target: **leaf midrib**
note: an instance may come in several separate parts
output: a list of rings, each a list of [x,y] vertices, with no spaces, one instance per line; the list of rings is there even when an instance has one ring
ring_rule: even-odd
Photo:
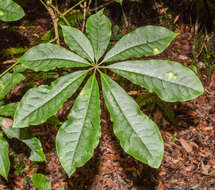
[[[30,60],[31,62],[42,61],[49,61],[47,60],[51,61],[49,60],[53,61],[57,61],[55,60],[60,61],[68,61],[82,63],[87,65],[91,65],[88,63],[83,62],[76,60],[68,59],[56,58],[52,57],[54,58],[49,58],[39,59],[35,59],[27,60],[29,59],[24,59],[24,60],[27,64]]]
[[[69,83],[68,84],[65,88],[63,88],[60,92],[56,94],[44,104],[40,105],[40,106],[33,110],[24,117],[21,119],[23,120],[27,119],[25,118],[27,117],[36,111],[40,109],[44,106],[46,105],[61,93],[63,92],[61,91],[63,91],[71,85],[71,83],[73,83],[79,79],[84,75],[84,71],[83,73],[76,78],[76,79]],[[87,72],[86,70],[85,72]]]
[[[163,79],[163,78],[150,75],[151,74],[145,75],[147,74],[138,73],[134,71],[131,71],[120,68],[108,67],[110,69],[114,70],[118,70],[126,72],[131,73],[138,75],[141,75],[139,76],[143,75],[147,77],[149,77],[154,78],[159,80],[164,81],[167,83],[171,83],[172,84],[181,86],[187,88],[189,88],[195,91],[199,91],[189,86],[185,86],[184,84],[179,83],[175,83],[171,81]]]
[[[92,91],[94,84],[95,78],[95,74],[92,79],[93,81],[92,82],[90,94],[87,105],[86,113],[85,113],[82,125],[80,134],[78,138],[78,142],[76,146],[77,147],[79,146],[80,140],[81,135],[83,132],[84,127],[83,127],[86,120],[87,114],[88,114],[88,110],[92,95]],[[77,150],[78,149],[76,148],[73,155],[74,155],[72,158],[72,164],[74,159],[74,158]]]
[[[152,153],[150,151],[144,143],[141,138],[138,134],[133,128],[130,122],[125,115],[123,111],[117,101],[114,95],[111,90],[110,91],[112,95],[113,95],[114,99],[118,106],[120,110],[124,117],[127,121],[136,135],[140,138],[142,143],[146,149],[149,153],[151,157],[153,157]],[[109,88],[110,89],[111,89],[111,87],[104,77],[102,76],[106,83]]]
[[[119,56],[119,55],[124,53],[125,52],[130,50],[131,49],[137,48],[137,47],[141,46],[145,46],[146,44],[150,44],[154,43],[158,41],[159,43],[160,40],[164,40],[170,38],[168,37],[164,37],[166,38],[161,38],[161,39],[148,42],[146,41],[145,43],[134,45],[136,46],[132,46],[126,49],[124,49],[116,54],[115,55],[111,55],[111,57],[110,57],[103,62],[112,61],[112,58],[115,57]]]
[[[67,35],[73,39],[81,50],[84,52],[82,52],[84,54],[84,57],[86,57],[89,58],[92,61],[92,59],[91,56],[88,54],[88,51],[85,50],[84,47],[83,47],[79,44],[79,41],[75,39],[72,35]],[[74,51],[74,49],[72,48],[72,46],[69,46]],[[83,56],[83,55],[82,56]]]

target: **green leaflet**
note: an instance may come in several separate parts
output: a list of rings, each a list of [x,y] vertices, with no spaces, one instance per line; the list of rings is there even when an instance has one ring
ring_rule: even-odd
[[[18,5],[18,4],[11,0],[1,0],[0,3],[0,20],[7,22],[11,21],[15,21],[20,19],[25,15],[24,11],[21,6]]]
[[[19,73],[7,73],[1,78],[0,79],[0,99],[3,99],[8,92],[17,84],[21,81],[25,79],[24,75],[23,75]]]
[[[126,152],[142,162],[145,163],[154,168],[158,168],[160,165],[162,160],[164,149],[162,138],[156,124],[140,111],[139,107],[133,99],[115,82],[111,78],[106,75],[101,73],[102,88],[105,101],[112,120],[114,125],[114,132],[120,141],[120,144],[125,151]]]
[[[28,158],[32,161],[41,162],[46,161],[46,158],[42,148],[42,145],[39,139],[35,137],[31,137],[33,138],[26,139],[22,139],[22,143],[23,141],[31,150],[30,157]]]
[[[52,190],[51,185],[51,184],[50,180],[46,178],[43,174],[35,173],[32,175],[32,181],[34,185],[37,189],[38,190]]]
[[[87,59],[91,61],[91,62],[94,61],[94,55],[92,46],[86,36],[79,30],[73,27],[61,25],[64,37],[65,43],[69,46],[71,50],[75,52],[82,57]]]
[[[24,67],[31,69],[35,71],[46,71],[53,70],[57,68],[81,67],[85,67],[90,65],[86,60],[62,47],[54,44],[49,43],[46,43],[35,46],[29,50],[21,57],[16,60],[18,61],[24,65]]]
[[[9,146],[7,142],[3,137],[2,133],[0,133],[0,175],[4,177],[7,181],[7,178],[10,168],[9,151]]]
[[[204,90],[200,81],[198,78],[191,70],[176,62],[165,60],[143,60],[141,61],[127,61],[114,64],[108,66],[109,69],[126,78],[132,82],[145,88],[150,90],[150,92],[154,92],[163,100],[170,102],[181,101],[185,101],[193,99],[197,97],[202,94],[203,94]]]
[[[157,26],[152,26],[148,25],[150,26],[146,26],[138,28],[132,32],[129,33],[122,37],[115,45],[106,55],[103,61],[104,62],[109,62],[123,60],[136,57],[146,56],[150,56],[159,54],[167,48],[171,42],[178,34],[171,31],[163,27]]]
[[[60,161],[62,165],[69,177],[75,172],[76,168],[84,165],[93,155],[94,150],[99,143],[99,139],[101,135],[100,122],[100,111],[99,88],[96,80],[95,73],[88,81],[82,90],[80,94],[76,100],[68,117],[68,119],[62,126],[59,130],[57,136],[56,141],[56,145],[57,151]]]
[[[88,34],[88,37],[93,47],[95,58],[97,62],[104,54],[108,46],[110,40],[111,34],[111,23],[109,19],[103,14],[104,10],[103,9],[91,16],[87,19],[86,26],[86,30]]]
[[[118,3],[122,6],[123,0],[113,0]]]
[[[72,96],[82,82],[86,75],[88,71],[78,71],[73,73],[72,73],[59,78],[53,82],[52,82],[51,86],[42,85],[37,88],[33,88],[28,91],[24,96],[18,105],[14,118],[14,122],[13,127],[16,128],[21,128],[26,127],[32,125],[37,125],[42,123],[52,116],[55,115],[60,108],[67,99]]]
[[[2,129],[9,139],[10,138],[15,138],[21,141],[27,145],[31,150],[30,157],[28,158],[32,161],[36,161],[39,162],[46,161],[45,155],[42,148],[41,142],[35,137],[33,135],[29,130],[25,128],[23,129],[16,129],[12,128],[13,121],[11,119],[7,118],[1,118],[0,116],[0,125]]]
[[[6,105],[0,106],[0,116],[7,116],[5,117],[9,116],[13,117],[14,114],[17,107],[17,104],[19,103],[11,103]]]

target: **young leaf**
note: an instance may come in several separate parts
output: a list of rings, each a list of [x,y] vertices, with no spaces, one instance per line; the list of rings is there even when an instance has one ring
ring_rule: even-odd
[[[34,185],[37,189],[38,190],[52,190],[51,188],[51,184],[50,180],[46,178],[43,174],[35,173],[32,175],[32,181]]]
[[[120,144],[124,150],[138,160],[154,168],[158,168],[160,165],[162,160],[164,149],[163,141],[158,128],[154,122],[141,112],[139,107],[135,101],[115,82],[111,78],[106,75],[101,73],[102,88],[105,101],[109,112],[114,125],[114,132],[120,141]]]
[[[91,61],[94,61],[94,55],[92,46],[90,42],[84,34],[79,30],[73,27],[61,25],[64,37],[65,43],[69,46],[71,50],[75,52],[82,57],[87,59]]]
[[[19,73],[7,73],[1,78],[0,79],[0,99],[3,99],[5,96],[9,91],[10,90],[17,84],[21,81],[25,79],[24,75],[23,75]]]
[[[11,119],[7,118],[1,118],[0,116],[0,125],[2,129],[9,139],[10,138],[15,138],[21,141],[27,145],[31,150],[30,157],[28,158],[32,161],[36,161],[39,162],[46,161],[45,154],[44,154],[40,140],[33,136],[33,134],[27,129],[16,129],[12,128],[13,121]]]
[[[42,85],[37,88],[30,89],[24,96],[18,105],[14,118],[14,123],[13,128],[21,128],[26,127],[32,125],[37,125],[42,123],[52,116],[55,115],[60,108],[67,99],[72,96],[82,82],[86,75],[88,71],[79,71],[72,73],[59,78],[55,81],[50,85],[52,86]]]
[[[141,27],[132,32],[129,33],[122,37],[115,45],[106,55],[103,61],[103,62],[107,62],[123,60],[136,57],[146,56],[150,56],[159,54],[167,48],[171,42],[178,34],[171,31],[163,27],[157,26],[144,26],[146,27]]]
[[[9,116],[13,117],[14,114],[18,103],[11,103],[6,105],[0,106],[0,115],[3,116],[7,116],[5,117]]]
[[[0,133],[0,175],[4,177],[6,180],[9,172],[10,167],[9,152],[9,146],[7,142],[3,137],[2,133]]]
[[[20,19],[25,15],[24,11],[21,6],[18,5],[18,4],[11,0],[1,0],[0,3],[0,20],[7,22],[11,21],[15,21]]]
[[[202,94],[203,94],[204,90],[200,81],[198,77],[191,70],[176,62],[165,60],[144,60],[140,61],[127,61],[114,64],[108,66],[109,69],[118,74],[126,78],[132,82],[145,88],[150,90],[150,92],[154,92],[163,100],[170,102],[181,101],[185,101],[193,99],[197,97]]]
[[[101,57],[102,57],[106,50],[108,46],[110,40],[111,34],[111,23],[109,19],[103,14],[104,10],[103,9],[91,16],[87,19],[86,26],[86,30],[88,34],[88,37],[93,47],[95,58],[97,62]]]
[[[66,122],[62,126],[59,130],[56,140],[56,145],[57,151],[60,161],[62,165],[69,177],[75,172],[76,168],[84,165],[93,155],[94,150],[99,143],[99,139],[101,135],[100,124],[100,111],[99,88],[96,80],[95,73],[88,81],[75,102],[70,113]]]
[[[60,46],[53,44],[49,43],[46,43],[35,46],[29,50],[21,57],[16,60],[21,63],[27,68],[31,69],[35,71],[46,71],[53,70],[57,68],[81,67],[85,67],[90,65],[86,60],[82,58],[70,51]]]

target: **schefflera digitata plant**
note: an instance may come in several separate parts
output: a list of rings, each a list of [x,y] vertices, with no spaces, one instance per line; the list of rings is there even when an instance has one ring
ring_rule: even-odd
[[[38,125],[44,122],[49,118],[57,113],[65,101],[73,95],[89,73],[91,74],[74,103],[68,116],[68,118],[59,129],[56,139],[56,148],[60,161],[69,177],[75,172],[76,168],[84,165],[93,155],[94,150],[97,146],[101,137],[100,116],[101,113],[100,106],[98,78],[100,77],[103,96],[113,124],[114,133],[119,140],[121,146],[125,151],[136,159],[154,168],[158,168],[162,161],[164,150],[164,146],[161,135],[157,126],[151,119],[142,112],[133,98],[128,95],[124,89],[107,75],[103,71],[108,69],[127,79],[133,83],[149,90],[157,94],[162,100],[171,102],[192,100],[203,93],[203,88],[201,83],[197,76],[189,69],[181,64],[173,61],[153,59],[151,60],[127,60],[129,59],[156,55],[164,51],[178,34],[159,26],[147,26],[141,27],[127,34],[123,37],[106,53],[107,48],[111,37],[111,22],[104,14],[102,10],[87,19],[86,26],[87,38],[82,32],[75,28],[69,26],[61,25],[65,43],[69,46],[70,50],[54,44],[49,43],[41,44],[32,48],[17,60],[24,66],[29,69],[36,71],[46,71],[64,68],[82,67],[87,69],[69,73],[56,79],[50,86],[44,85],[29,90],[24,96],[18,105],[15,114],[13,128],[23,128],[32,125]]]

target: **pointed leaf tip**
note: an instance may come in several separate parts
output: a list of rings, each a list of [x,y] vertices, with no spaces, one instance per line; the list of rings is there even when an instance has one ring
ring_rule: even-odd
[[[100,121],[100,113],[101,113],[100,109],[99,88],[96,80],[95,73],[88,81],[77,98],[68,116],[68,120],[62,125],[58,132],[56,139],[56,147],[59,158],[62,165],[66,172],[69,177],[75,172],[76,168],[84,165],[93,155],[94,150],[98,144],[101,136]]]
[[[164,149],[163,141],[160,133],[158,128],[155,123],[151,120],[143,113],[141,111],[139,107],[135,101],[115,82],[111,78],[104,74],[101,74],[102,89],[105,101],[112,120],[114,127],[114,132],[117,137],[120,141],[120,144],[125,151],[136,159],[154,168],[158,168],[160,165],[163,157]]]
[[[14,120],[13,128],[22,128],[27,127],[31,125],[38,125],[44,122],[49,118],[57,113],[57,112],[66,100],[74,94],[77,89],[84,79],[88,72],[88,70],[83,71],[77,71],[66,75],[59,78],[50,84],[52,86],[42,85],[36,88],[31,89],[27,92],[19,103],[15,113]]]
[[[159,26],[152,26],[148,26],[140,27],[124,36],[115,44],[113,48],[109,50],[104,58],[103,62],[110,62],[123,60],[136,57],[137,58],[143,56],[151,56],[159,54],[165,50],[169,45],[171,42],[178,34],[171,31],[163,27]]]
[[[108,66],[108,68],[114,72],[136,84],[149,90],[156,93],[162,100],[170,102],[182,101],[186,101],[191,100],[203,94],[204,89],[199,79],[193,71],[179,63],[171,61],[165,60],[161,60],[155,59],[157,60],[144,60],[128,61],[116,63]]]
[[[111,22],[108,17],[107,17],[103,14],[104,10],[103,9],[101,10],[95,14],[90,16],[87,20],[86,25],[86,30],[88,34],[88,37],[93,47],[94,54],[95,56],[95,60],[98,61],[104,54],[108,46],[110,40],[111,34]]]
[[[58,45],[49,43],[43,43],[41,44],[33,47],[29,50],[21,57],[17,59],[19,62],[23,64],[26,68],[31,69],[35,71],[46,71],[53,70],[57,68],[61,68],[80,67],[86,67],[90,65],[88,61],[72,52]]]

